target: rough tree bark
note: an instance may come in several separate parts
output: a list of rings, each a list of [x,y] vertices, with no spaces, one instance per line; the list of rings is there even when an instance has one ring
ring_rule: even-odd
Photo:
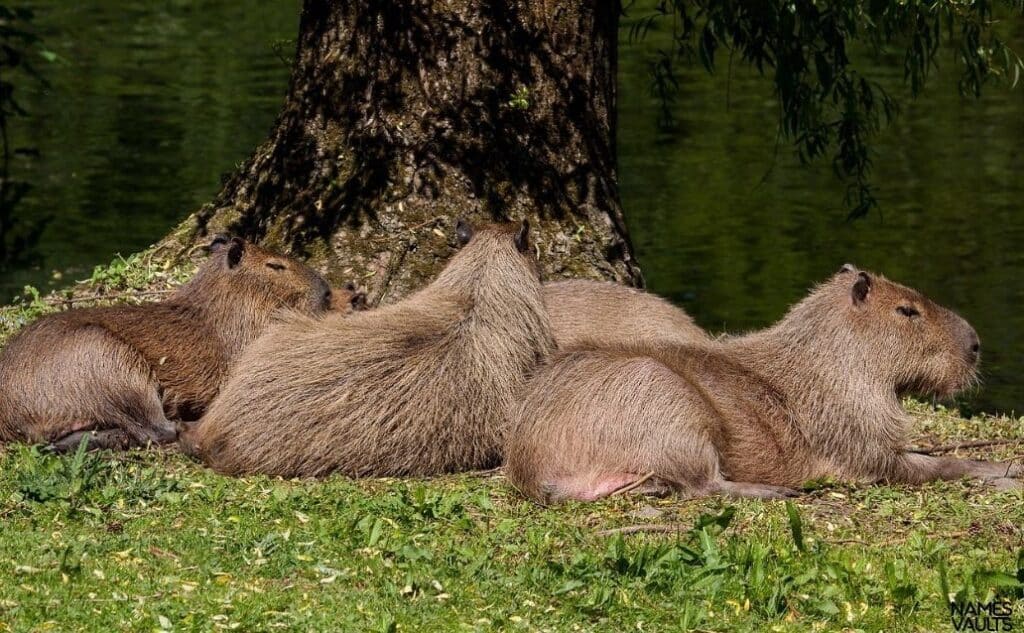
[[[546,278],[573,276],[613,279],[638,286],[642,281],[624,227],[616,177],[615,130],[618,2],[423,0],[305,0],[287,101],[270,137],[228,181],[213,202],[191,216],[159,246],[168,251],[184,252],[213,232],[228,230],[307,257],[334,281],[357,280],[369,290],[371,302],[394,301],[432,277],[451,253],[451,227],[459,216],[473,220],[530,218]]]

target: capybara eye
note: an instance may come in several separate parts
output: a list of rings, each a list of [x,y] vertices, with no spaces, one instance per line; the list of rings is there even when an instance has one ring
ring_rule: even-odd
[[[286,269],[286,265],[278,262],[266,262],[266,266],[274,270],[280,271]]]
[[[911,318],[915,317],[920,316],[920,312],[916,309],[910,306],[900,306],[896,308],[898,313],[906,317]]]

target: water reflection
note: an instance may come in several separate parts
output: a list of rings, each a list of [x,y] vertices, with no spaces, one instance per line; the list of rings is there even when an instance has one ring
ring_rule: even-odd
[[[46,66],[49,87],[27,85],[22,100],[32,120],[12,130],[14,144],[39,148],[38,160],[12,159],[12,177],[33,184],[14,215],[22,223],[33,223],[52,214],[56,218],[39,233],[34,262],[21,262],[0,275],[0,295],[10,297],[27,284],[48,286],[87,276],[93,265],[109,261],[115,252],[130,253],[145,248],[186,215],[210,199],[220,185],[220,174],[231,171],[268,133],[287,87],[288,68],[281,60],[281,50],[287,56],[297,28],[299,1],[238,3],[208,2],[200,6],[183,2],[154,3],[137,0],[109,0],[83,4],[46,0],[35,3],[35,26],[46,43],[63,60]],[[52,280],[52,271],[63,271],[63,280]]]
[[[29,158],[38,156],[38,150],[30,147],[20,147],[13,144],[12,128],[19,120],[24,121],[29,114],[19,103],[26,82],[38,85],[48,85],[35,64],[42,56],[53,54],[43,48],[33,26],[34,13],[28,8],[11,8],[0,5],[0,271],[34,265],[39,259],[36,247],[42,233],[52,216],[26,218],[17,212],[19,204],[32,189],[31,183],[12,177],[11,164],[14,157]]]

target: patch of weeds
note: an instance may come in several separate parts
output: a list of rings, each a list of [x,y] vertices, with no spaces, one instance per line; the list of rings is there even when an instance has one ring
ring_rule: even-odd
[[[104,480],[101,487],[97,482],[97,501],[106,505],[113,505],[131,500],[135,503],[144,503],[157,500],[168,505],[174,505],[183,502],[183,487],[179,479],[169,476],[157,465],[143,465],[131,463],[121,463],[112,465],[104,471]]]
[[[21,452],[17,461],[18,469],[14,476],[14,488],[24,501],[31,503],[56,503],[68,514],[72,514],[84,505],[86,495],[94,486],[98,475],[109,468],[109,463],[96,453],[91,453],[86,450],[87,438],[83,438],[76,452],[70,456],[59,456],[41,453],[38,447],[21,447]]]
[[[25,286],[22,295],[14,300],[11,304],[0,309],[0,345],[4,344],[8,338],[20,329],[40,316],[55,311],[42,297],[38,289],[31,286]]]
[[[169,262],[155,260],[152,253],[146,251],[125,257],[118,255],[107,266],[96,266],[90,278],[83,281],[99,292],[144,290],[160,284],[176,285],[185,281],[192,273],[191,267],[172,267]]]

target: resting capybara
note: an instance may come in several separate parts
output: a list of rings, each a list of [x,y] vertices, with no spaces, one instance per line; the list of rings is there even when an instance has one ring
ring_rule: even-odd
[[[288,308],[311,314],[358,300],[362,295],[345,290],[333,294],[327,283],[307,266],[236,238],[216,237],[210,245],[212,256],[200,267],[194,278],[162,302],[143,305],[74,309],[41,318],[14,337],[0,354],[0,441],[51,442],[56,451],[72,449],[87,435],[89,448],[123,448],[172,441],[177,433],[171,419],[196,419],[215,396],[233,358],[266,328],[276,310]]]
[[[544,302],[548,312],[555,341],[560,351],[601,348],[611,348],[634,344],[682,345],[710,340],[708,334],[693,322],[691,317],[668,301],[654,294],[609,282],[574,279],[548,282],[543,285]]]
[[[554,348],[543,302],[538,270],[528,244],[528,227],[488,226],[475,231],[460,221],[456,233],[463,246],[431,284],[401,302],[344,318],[298,319],[275,326],[244,353],[222,391],[200,422],[181,434],[181,446],[219,472],[231,474],[260,473],[285,476],[322,476],[336,471],[351,476],[419,476],[490,467],[499,464],[509,408],[530,370]]]
[[[521,405],[513,411],[506,453],[506,476],[526,495],[542,502],[596,499],[628,486],[648,493],[676,489],[695,496],[714,493],[772,498],[794,494],[787,488],[824,476],[864,481],[915,483],[966,476],[995,479],[1010,487],[1020,483],[1004,478],[1021,474],[1020,466],[914,454],[904,449],[909,418],[899,399],[908,394],[948,396],[973,383],[979,354],[979,337],[965,320],[913,290],[848,265],[795,306],[773,327],[748,335],[677,347],[639,346],[617,350],[581,351],[560,355],[528,382]]]

